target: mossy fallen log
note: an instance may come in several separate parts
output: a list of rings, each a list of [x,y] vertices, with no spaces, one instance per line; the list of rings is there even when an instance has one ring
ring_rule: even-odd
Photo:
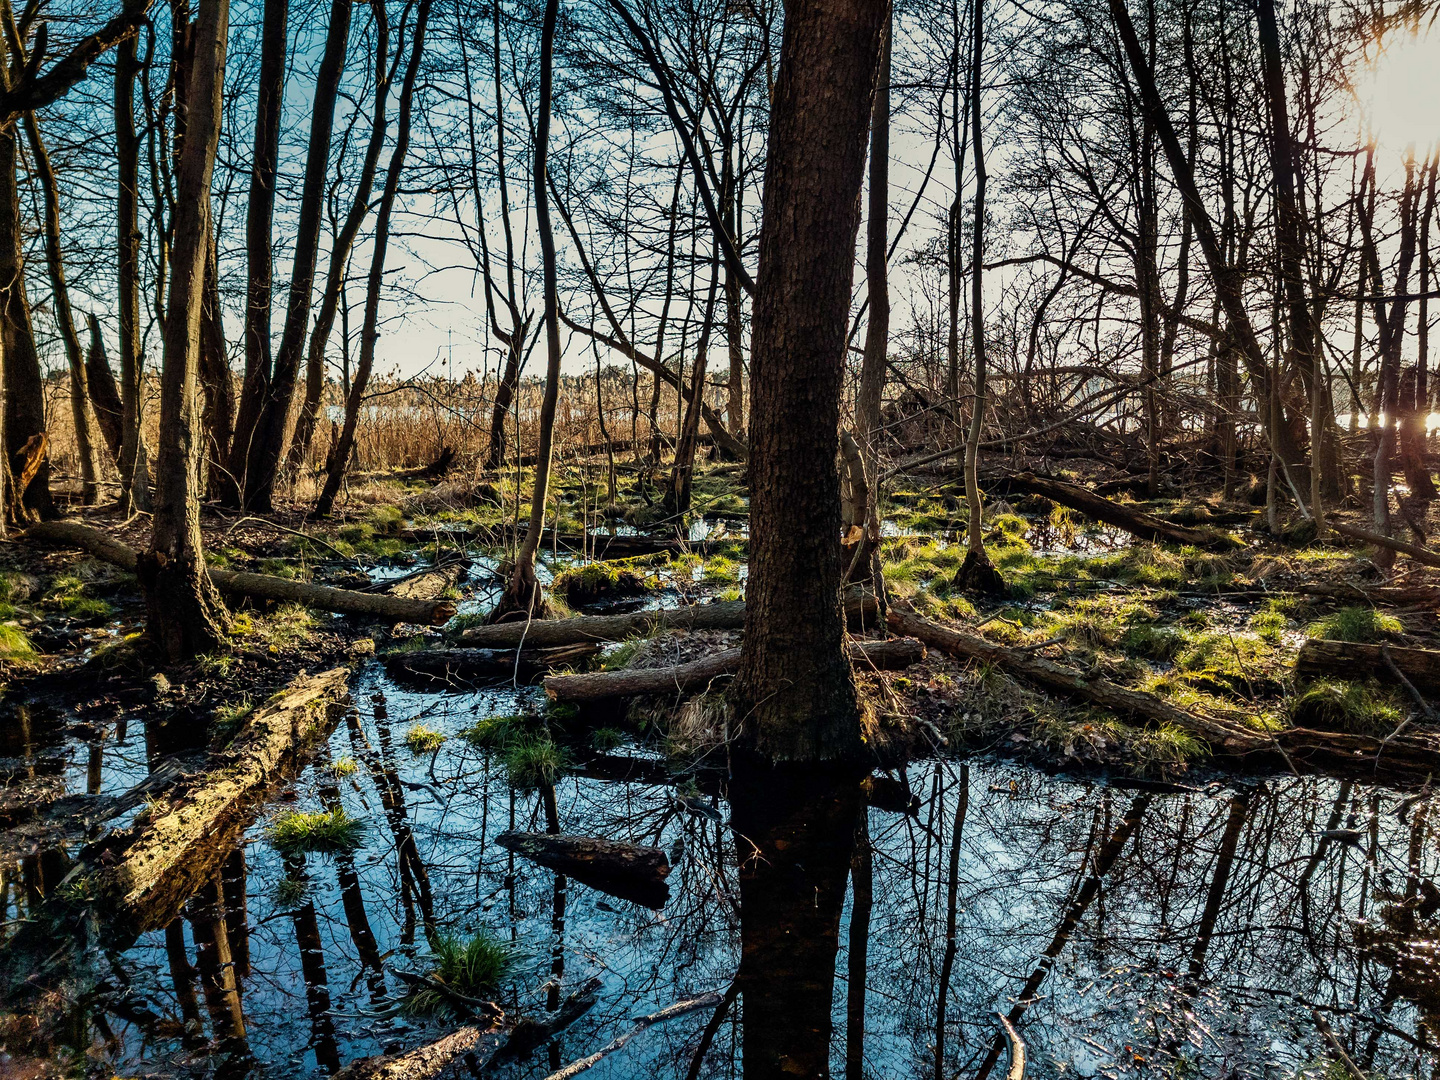
[[[615,671],[549,676],[543,681],[547,693],[560,702],[590,702],[652,694],[678,694],[704,689],[713,679],[738,671],[741,655],[741,648],[734,648],[688,663],[670,667],[629,669]],[[852,663],[862,670],[872,667],[884,670],[902,669],[919,662],[925,655],[925,645],[913,638],[900,638],[886,641],[866,641],[854,643],[850,650]]]
[[[665,880],[672,871],[667,854],[659,848],[616,842],[601,838],[569,834],[548,834],[516,831],[500,833],[494,840],[497,845],[600,891],[658,910],[668,901],[669,890]]]
[[[365,1058],[351,1063],[334,1075],[334,1080],[429,1080],[440,1075],[462,1058],[476,1051],[487,1031],[475,1026],[466,1026],[424,1045],[402,1053]]]
[[[366,616],[390,621],[434,625],[444,623],[456,613],[455,604],[448,600],[416,599],[378,593],[357,592],[266,575],[209,568],[208,574],[213,584],[224,594],[281,602],[291,602],[340,614]],[[100,529],[71,521],[50,521],[31,526],[23,535],[27,540],[81,549],[98,558],[132,572],[138,559],[136,551]]]
[[[1385,645],[1377,645],[1318,639],[1311,639],[1302,644],[1296,659],[1295,672],[1300,677],[1327,677],[1351,680],[1372,678],[1395,685],[1399,685],[1391,664],[1422,693],[1440,694],[1440,651]],[[1388,652],[1390,664],[1385,658]]]
[[[1225,531],[1207,528],[1193,528],[1172,523],[1137,508],[1116,502],[1075,484],[1027,473],[1019,473],[1008,478],[1012,489],[1043,497],[1080,512],[1096,520],[1123,530],[1141,539],[1157,542],[1165,542],[1217,551],[1228,551],[1243,546],[1243,542]]]
[[[102,951],[125,949],[142,933],[166,926],[202,884],[211,881],[261,809],[281,786],[297,777],[343,715],[347,695],[348,669],[339,668],[298,678],[247,717],[232,742],[210,754],[202,771],[184,778],[137,817],[133,825],[83,849],[66,881],[0,946],[0,999],[10,1011],[41,1007],[49,1014],[57,1002],[70,1003],[86,995],[105,974]]]
[[[1152,694],[1121,686],[1100,675],[1087,673],[1026,651],[997,645],[981,637],[941,625],[917,615],[892,609],[886,620],[893,631],[910,635],[956,658],[990,663],[1054,695],[1105,708],[1143,724],[1174,726],[1204,741],[1214,757],[1230,759],[1243,766],[1298,768],[1301,764],[1320,774],[1383,781],[1406,787],[1423,785],[1431,774],[1440,773],[1440,737],[1423,731],[1388,737],[1296,727],[1267,731],[1181,709]]]

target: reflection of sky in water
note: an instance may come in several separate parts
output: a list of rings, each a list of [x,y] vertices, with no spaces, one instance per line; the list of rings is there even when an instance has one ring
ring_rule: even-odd
[[[1413,817],[1401,822],[1393,792],[1281,776],[1256,787],[1237,813],[1229,787],[1154,795],[1100,892],[1089,903],[1019,1026],[1030,1047],[1032,1076],[1169,1076],[1154,1047],[1169,1043],[1194,1076],[1291,1076],[1321,1056],[1308,1006],[1317,1002],[1363,1063],[1371,1034],[1380,1032],[1371,1064],[1385,1076],[1418,1075],[1436,1063],[1405,1043],[1415,1033],[1417,982],[1392,975],[1393,949],[1357,950],[1356,927],[1398,921],[1379,893],[1406,892]],[[972,763],[960,855],[946,1076],[971,1076],[995,1032],[992,1010],[1007,1008],[1046,950],[1099,850],[1138,794],[995,763]],[[734,850],[722,826],[679,807],[666,787],[571,777],[559,784],[558,798],[565,830],[660,845],[685,841],[665,911],[652,913],[571,883],[564,942],[566,992],[596,973],[604,980],[599,1006],[561,1038],[560,1062],[591,1052],[626,1027],[627,1018],[730,983],[738,956]],[[381,749],[370,695],[383,688],[389,704],[391,745],[442,925],[462,932],[480,928],[520,943],[526,958],[500,1003],[538,1014],[549,967],[553,876],[494,846],[493,836],[511,826],[512,798],[499,763],[453,738],[433,762],[403,749],[404,731],[416,722],[452,735],[484,716],[513,711],[535,690],[496,689],[441,695],[404,692],[372,665],[356,677],[354,694],[370,744]],[[869,950],[866,1062],[871,1077],[931,1075],[938,975],[944,954],[949,854],[959,789],[959,765],[921,761],[908,774],[923,803],[917,820],[872,809],[875,891]],[[263,821],[249,832],[252,974],[243,987],[252,1047],[270,1076],[302,1075],[316,1068],[293,923],[272,901],[284,871],[262,839]],[[392,1041],[413,1045],[444,1030],[418,1021],[383,1018],[383,1003],[370,1001],[328,859],[309,857],[341,1059],[377,1052]],[[423,930],[406,943],[393,837],[364,766],[339,784],[348,811],[371,820],[369,844],[356,858],[370,922],[395,967],[423,967]],[[647,1031],[590,1073],[595,1077],[683,1076],[707,1012]],[[177,1013],[161,935],[152,933],[125,956],[138,988],[163,1014]],[[739,1076],[736,1030],[728,1019],[717,1036],[704,1076]],[[132,1055],[125,1068],[159,1067],[183,1053],[171,1042],[141,1049],[136,1032],[115,1021]],[[842,926],[835,999],[837,1072],[842,1068],[847,930]],[[1359,829],[1359,847],[1336,841],[1310,860],[1338,799],[1340,827]],[[544,829],[537,798],[520,794],[513,799],[514,827]],[[1427,832],[1414,839],[1420,876],[1436,876],[1436,846]],[[298,783],[293,807],[319,808],[314,772]],[[344,724],[330,741],[332,757],[357,757]],[[1230,851],[1225,888],[1214,891],[1221,850]],[[541,1077],[549,1071],[543,1054],[516,1074]],[[1191,998],[1184,990],[1193,963],[1200,972]],[[1380,841],[1376,858],[1367,858],[1371,828]],[[513,900],[504,882],[512,867],[517,876]],[[1410,914],[1411,931],[1434,923]],[[1297,898],[1308,881],[1309,914]]]

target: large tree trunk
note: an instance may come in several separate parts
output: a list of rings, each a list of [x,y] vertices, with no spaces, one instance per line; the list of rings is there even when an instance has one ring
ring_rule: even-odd
[[[259,75],[255,112],[253,154],[246,220],[247,281],[244,331],[245,376],[221,496],[226,504],[239,507],[249,486],[246,470],[255,428],[272,380],[272,355],[270,335],[273,275],[272,238],[282,108],[285,88],[288,0],[264,0]]]
[[[0,133],[0,326],[4,353],[6,453],[12,463],[31,440],[46,436],[44,387],[24,279],[24,257],[17,183],[17,133],[14,125]],[[49,488],[49,454],[42,455],[29,485],[17,489],[15,512],[27,518],[53,516],[56,512]]]
[[[142,238],[138,226],[138,180],[139,144],[134,125],[134,86],[139,67],[136,38],[131,36],[117,46],[114,98],[117,174],[117,306],[121,411],[121,448],[118,460],[121,484],[120,508],[122,512],[149,511],[152,505],[148,453],[144,438],[141,414],[141,330],[139,325],[140,247]]]
[[[753,330],[751,431],[751,556],[745,642],[735,716],[744,718],[743,739],[774,760],[842,759],[858,753],[861,746],[854,681],[843,647],[844,621],[841,606],[840,494],[837,467],[840,396],[866,140],[887,6],[882,0],[800,0],[787,8],[778,77],[773,95]]]
[[[384,0],[370,0],[376,28],[375,61],[375,99],[369,138],[361,170],[346,218],[332,245],[325,284],[307,351],[305,396],[296,422],[286,467],[291,474],[299,472],[310,450],[325,385],[325,353],[340,303],[350,255],[356,237],[369,211],[370,197],[388,126],[387,107],[392,70],[389,61],[389,27]]]
[[[171,276],[164,341],[160,433],[151,549],[141,557],[137,572],[146,590],[149,636],[168,658],[179,659],[216,648],[222,643],[229,616],[206,575],[199,521],[199,448],[202,444],[197,403],[201,308],[210,219],[210,186],[219,134],[228,24],[228,0],[199,0],[185,95],[187,113],[184,140],[177,164]]]
[[[269,511],[272,501],[311,307],[329,162],[331,138],[339,85],[344,69],[352,6],[349,0],[332,0],[327,36],[314,91],[314,101],[295,249],[284,326],[274,361],[272,378],[252,434],[245,472],[244,502],[250,510]]]
[[[315,507],[315,514],[322,517],[330,514],[345,474],[353,448],[360,410],[373,366],[376,343],[379,335],[378,324],[380,296],[394,204],[409,144],[414,87],[417,79],[432,0],[420,0],[411,52],[402,86],[398,109],[396,140],[377,212],[359,360],[346,403],[345,421],[333,453],[325,485]]]
[[[70,376],[69,396],[82,480],[82,496],[85,504],[92,505],[98,501],[99,459],[90,422],[88,382],[83,352],[72,312],[62,258],[59,213],[59,195],[57,181],[34,112],[25,114],[24,127],[33,152],[35,171],[44,197],[44,243],[48,272],[52,288],[54,317],[66,354]]]

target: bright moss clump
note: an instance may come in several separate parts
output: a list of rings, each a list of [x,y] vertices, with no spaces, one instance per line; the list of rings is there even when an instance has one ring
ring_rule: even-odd
[[[562,597],[571,605],[582,605],[613,597],[637,595],[645,592],[648,587],[645,578],[630,567],[606,562],[591,562],[582,566],[570,567],[556,575],[551,587],[553,593]]]
[[[1349,642],[1371,642],[1395,636],[1403,632],[1403,627],[1399,620],[1370,608],[1356,606],[1343,608],[1312,623],[1307,630],[1310,637]]]
[[[440,732],[426,727],[422,724],[415,724],[405,731],[404,742],[411,753],[417,756],[422,756],[436,753],[446,742],[447,736]]]

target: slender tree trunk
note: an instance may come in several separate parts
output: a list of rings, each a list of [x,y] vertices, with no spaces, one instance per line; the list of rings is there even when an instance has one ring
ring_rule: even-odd
[[[245,469],[245,504],[250,510],[270,511],[310,315],[318,255],[324,197],[328,176],[331,138],[339,86],[343,74],[351,22],[352,3],[348,0],[332,0],[325,45],[316,82],[305,171],[284,325],[274,361],[273,374],[254,427]]]
[[[35,171],[44,199],[44,244],[53,297],[54,317],[66,354],[70,376],[69,398],[82,479],[82,497],[86,506],[98,502],[99,458],[90,421],[88,382],[83,352],[71,308],[61,249],[58,187],[54,171],[34,113],[25,113],[23,123],[33,154]]]
[[[672,470],[671,481],[664,503],[666,513],[673,515],[687,513],[691,505],[691,490],[698,439],[701,407],[704,397],[708,355],[720,267],[718,249],[712,259],[712,271],[699,338],[696,346],[690,396],[683,417]]]
[[[868,320],[856,407],[856,435],[865,453],[869,470],[874,476],[877,449],[872,440],[879,425],[887,362],[890,313],[887,260],[888,229],[890,95],[889,91],[893,28],[893,9],[887,18],[872,111],[870,147],[866,266]]]
[[[291,441],[287,464],[290,472],[298,472],[309,453],[320,409],[325,383],[325,353],[342,297],[350,255],[355,239],[369,211],[371,193],[388,126],[387,111],[388,94],[394,71],[389,58],[389,26],[384,0],[370,0],[376,28],[375,61],[375,101],[369,139],[349,211],[339,233],[332,244],[325,286],[309,342],[306,370],[306,392]],[[401,54],[398,50],[394,61],[397,66]]]
[[[259,74],[255,113],[253,153],[246,222],[247,280],[244,332],[245,376],[228,458],[229,476],[222,491],[222,500],[230,506],[240,506],[250,485],[246,471],[256,425],[272,380],[272,355],[270,333],[273,281],[272,235],[287,57],[286,53],[289,0],[264,0]]]
[[[139,144],[134,125],[134,86],[139,67],[136,38],[131,36],[117,46],[113,104],[116,139],[117,184],[117,310],[121,412],[121,447],[118,461],[121,485],[120,512],[149,511],[152,507],[148,454],[140,414],[142,365],[139,319],[140,257],[141,236],[138,221]],[[91,341],[100,341],[97,333]]]
[[[528,616],[543,617],[549,612],[535,575],[536,556],[541,539],[553,452],[555,417],[559,394],[562,356],[559,332],[558,285],[555,244],[550,215],[548,156],[552,106],[554,41],[558,16],[558,0],[546,0],[542,25],[539,81],[532,180],[537,230],[541,248],[544,307],[544,329],[547,352],[547,373],[539,420],[539,432],[529,524],[510,572],[509,583],[495,613],[500,617],[512,612],[525,612]]]
[[[200,436],[197,397],[202,298],[210,219],[210,187],[219,136],[228,26],[228,0],[198,0],[185,96],[187,112],[183,144],[177,163],[171,275],[165,331],[157,481],[151,549],[142,555],[137,571],[146,592],[149,636],[165,655],[174,661],[217,648],[223,642],[229,616],[205,573],[203,546],[199,525],[198,474]]]
[[[414,89],[423,53],[425,33],[433,0],[420,0],[411,51],[402,86],[398,107],[396,139],[377,211],[359,360],[347,396],[345,420],[331,460],[326,482],[314,510],[316,516],[324,517],[331,513],[352,454],[360,410],[373,366],[378,330],[379,303],[394,204],[409,144]]]
[[[788,6],[771,114],[752,340],[751,472],[751,552],[744,645],[734,716],[743,718],[742,740],[776,762],[849,758],[861,750],[855,688],[843,641],[840,489],[837,467],[839,418],[853,265],[868,130],[887,8],[886,0],[796,0]]]
[[[122,403],[118,385],[110,368],[97,318],[93,313],[87,313],[90,341],[86,361],[87,386],[97,423],[111,460],[118,465],[122,446]]]
[[[233,488],[234,480],[228,468],[228,452],[233,442],[234,410],[232,379],[223,332],[223,322],[218,285],[218,259],[213,228],[207,237],[204,290],[202,298],[199,381],[203,399],[202,428],[206,436],[206,495],[213,497]]]

